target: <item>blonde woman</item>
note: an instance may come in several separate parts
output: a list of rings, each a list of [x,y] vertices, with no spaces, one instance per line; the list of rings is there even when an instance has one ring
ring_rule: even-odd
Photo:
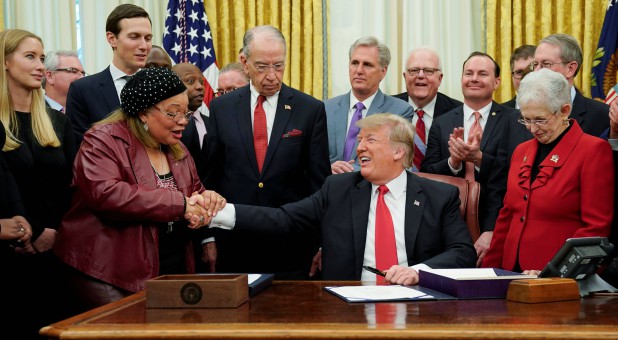
[[[58,277],[56,261],[50,250],[54,244],[56,232],[63,215],[67,211],[71,196],[69,188],[75,151],[74,135],[70,122],[62,113],[46,108],[41,87],[44,69],[44,50],[42,41],[39,37],[27,31],[16,29],[0,31],[0,46],[3,52],[0,56],[3,67],[0,79],[0,118],[7,139],[2,146],[3,156],[16,181],[27,218],[32,227],[33,237],[21,247],[17,245],[1,267],[9,272],[17,287],[6,291],[13,292],[37,282],[46,282],[35,290],[29,290],[28,294],[6,294],[10,298],[17,298],[15,302],[24,308],[25,314],[30,314],[31,323],[25,327],[28,333],[37,334],[37,329],[63,315],[58,310],[61,285],[54,278]]]

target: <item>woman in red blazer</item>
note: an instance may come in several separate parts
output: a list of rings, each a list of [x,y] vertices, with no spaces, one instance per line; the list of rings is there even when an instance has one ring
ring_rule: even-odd
[[[517,98],[522,113],[519,122],[525,125],[535,138],[519,145],[515,150],[511,161],[504,204],[496,223],[489,251],[483,261],[483,267],[493,267],[516,271],[529,270],[541,270],[569,237],[609,236],[613,213],[614,191],[614,177],[612,151],[607,141],[585,134],[575,120],[568,118],[571,110],[571,87],[562,75],[547,69],[541,69],[526,76],[522,81]]]

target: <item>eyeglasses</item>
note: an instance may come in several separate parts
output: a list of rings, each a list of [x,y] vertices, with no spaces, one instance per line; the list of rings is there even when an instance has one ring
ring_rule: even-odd
[[[427,76],[432,76],[435,72],[439,72],[441,70],[437,68],[411,68],[407,70],[407,73],[411,76],[418,76],[421,71]]]
[[[160,112],[164,114],[169,118],[175,122],[179,122],[181,118],[186,118],[184,119],[189,120],[194,111],[188,111],[183,114],[175,113],[166,111],[162,109],[161,109],[155,105],[152,106]]]
[[[233,88],[231,89],[223,90],[219,90],[216,92],[214,94],[215,97],[219,97],[223,95],[233,91],[237,89],[238,88]]]
[[[544,119],[528,119],[520,116],[518,120],[519,123],[525,125],[526,127],[530,127],[532,125],[540,126],[544,126],[547,125],[550,120],[557,114],[558,110],[556,110],[550,118]]]
[[[254,64],[254,66],[258,72],[259,73],[266,73],[268,70],[272,68],[275,72],[279,72],[283,71],[285,67],[285,63],[277,63],[269,65],[265,64]]]
[[[59,68],[52,71],[59,71],[74,74],[74,75],[81,74],[82,76],[86,76],[86,72],[78,69],[76,68],[71,67],[67,68]]]
[[[550,69],[554,66],[552,65],[561,64],[567,64],[570,62],[556,62],[552,63],[547,61],[541,63],[534,61],[530,64],[533,69],[537,69],[537,67]]]

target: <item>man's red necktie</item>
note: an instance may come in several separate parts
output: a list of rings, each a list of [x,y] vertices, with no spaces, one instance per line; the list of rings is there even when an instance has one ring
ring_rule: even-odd
[[[391,214],[384,200],[384,195],[390,190],[384,184],[378,187],[379,193],[376,206],[375,227],[375,247],[376,267],[380,270],[385,271],[398,264],[397,253],[393,221]]]
[[[421,108],[416,110],[417,115],[416,130],[416,135],[414,139],[414,144],[413,171],[420,171],[421,164],[424,158],[426,150],[426,130],[425,124],[422,118],[425,113]]]
[[[254,148],[257,161],[258,169],[261,174],[263,166],[268,144],[268,138],[266,116],[265,111],[263,107],[263,102],[265,101],[266,97],[260,94],[257,99],[257,103],[256,107],[254,111],[254,129],[253,133],[254,139]]]

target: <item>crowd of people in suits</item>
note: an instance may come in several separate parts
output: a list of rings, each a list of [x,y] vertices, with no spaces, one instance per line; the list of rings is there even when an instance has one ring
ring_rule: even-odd
[[[321,101],[281,82],[286,68],[286,40],[274,26],[259,26],[246,31],[238,62],[223,66],[210,108],[203,106],[205,83],[200,69],[189,63],[174,64],[164,50],[152,45],[152,22],[146,10],[126,3],[115,8],[106,20],[106,38],[114,53],[110,66],[88,77],[74,51],[45,52],[40,37],[18,28],[0,31],[1,58],[5,67],[0,82],[0,213],[0,237],[4,277],[1,290],[14,293],[35,286],[28,294],[8,294],[6,302],[15,311],[2,322],[24,329],[24,338],[35,338],[39,327],[143,290],[146,281],[160,275],[201,272],[274,273],[277,279],[367,280],[409,285],[418,284],[418,271],[424,268],[494,267],[537,274],[567,238],[589,236],[616,237],[616,167],[618,159],[618,101],[609,106],[583,96],[572,84],[582,65],[582,53],[577,40],[566,34],[553,34],[541,40],[537,46],[525,45],[513,50],[510,70],[518,96],[501,105],[492,99],[501,82],[501,68],[488,53],[474,52],[463,62],[461,81],[463,103],[438,92],[443,76],[439,53],[422,46],[409,53],[403,74],[407,91],[390,97],[379,89],[391,61],[390,49],[373,36],[360,38],[349,48],[349,92]],[[460,213],[458,188],[414,175],[417,171],[460,177],[480,183],[479,220],[482,234],[474,242]],[[618,264],[610,264],[604,277],[616,285]],[[383,271],[384,278],[366,270],[364,265]]]

